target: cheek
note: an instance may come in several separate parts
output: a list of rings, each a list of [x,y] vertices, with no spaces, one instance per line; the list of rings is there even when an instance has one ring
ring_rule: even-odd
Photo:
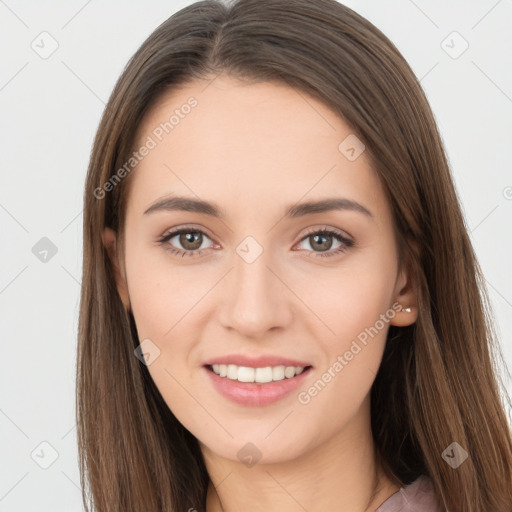
[[[139,337],[139,343],[148,338],[159,349],[159,356],[148,366],[148,370],[167,403],[175,411],[190,410],[195,407],[186,391],[197,374],[199,360],[198,345],[206,320],[205,311],[213,305],[209,296],[219,278],[218,273],[202,266],[202,272],[198,270],[198,266],[173,264],[173,256],[165,254],[165,249],[133,247],[130,253],[128,240],[127,249],[126,268],[131,307]]]
[[[301,416],[304,420],[304,429],[308,428],[320,437],[327,436],[354,421],[358,422],[361,418],[359,413],[363,404],[367,399],[381,362],[385,346],[389,323],[379,318],[380,313],[375,316],[369,314],[356,320],[347,315],[347,321],[338,323],[339,334],[334,342],[324,340],[325,362],[317,367],[313,378],[302,388],[298,390],[297,397]],[[353,428],[358,429],[353,423]]]
[[[154,249],[142,250],[132,252],[126,262],[126,268],[128,279],[128,287],[131,305],[140,337],[153,337],[161,339],[168,337],[172,337],[174,330],[179,328],[181,323],[197,313],[194,307],[208,289],[208,281],[204,282],[199,278],[198,273],[193,271],[191,266],[179,268],[170,264],[166,254],[162,254],[164,249]]]
[[[312,266],[304,271],[290,273],[288,282],[293,283],[293,292],[304,301],[308,310],[306,318],[310,318],[307,323],[313,323],[312,319],[316,317],[316,330],[309,333],[314,338],[318,338],[319,334],[327,346],[342,350],[344,341],[353,339],[366,329],[374,325],[379,316],[387,311],[393,296],[394,280],[396,276],[395,263],[391,254],[387,258],[383,251],[368,251],[349,258],[338,265],[328,268],[322,267],[316,269]]]
[[[380,365],[391,320],[396,312],[389,306],[392,297],[395,274],[393,258],[376,257],[372,253],[368,258],[359,260],[325,276],[315,280],[315,285],[311,290],[308,297],[308,305],[325,324],[310,333],[323,355],[321,363],[316,370],[315,380],[308,386],[299,390],[298,401],[311,415],[311,422],[320,415],[327,420],[325,428],[328,429],[327,424],[343,424],[356,413],[369,392]]]
[[[140,341],[149,339],[159,352],[147,369],[164,400],[180,422],[188,427],[195,425],[195,419],[191,424],[190,411],[197,410],[197,404],[187,391],[194,376],[194,368],[189,363],[194,352],[195,340],[199,338],[194,334],[198,329],[199,321],[195,307],[200,301],[205,292],[204,287],[200,286],[197,278],[172,267],[160,258],[153,258],[148,250],[145,256],[143,252],[131,254],[131,259],[127,259],[126,266],[131,307]]]

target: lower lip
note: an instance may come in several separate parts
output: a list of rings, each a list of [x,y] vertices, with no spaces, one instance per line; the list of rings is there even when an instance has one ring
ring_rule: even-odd
[[[216,389],[225,397],[241,405],[250,406],[262,406],[277,402],[295,390],[302,384],[312,368],[312,367],[307,368],[299,375],[279,381],[274,381],[260,384],[256,383],[245,383],[230,379],[226,377],[221,377],[206,367],[204,368]]]

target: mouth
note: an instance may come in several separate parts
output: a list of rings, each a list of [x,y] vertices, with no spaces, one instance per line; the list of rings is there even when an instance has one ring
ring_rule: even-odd
[[[260,407],[276,403],[284,399],[308,382],[314,368],[307,360],[293,359],[281,355],[269,354],[250,355],[246,354],[225,354],[225,355],[202,362],[206,378],[220,394],[232,402],[244,406]]]
[[[230,401],[238,405],[248,407],[262,407],[277,403],[290,395],[300,387],[305,385],[313,369],[312,365],[300,366],[287,366],[283,365],[269,366],[240,366],[233,364],[225,364],[221,362],[203,365],[209,381],[218,392]]]
[[[205,368],[219,377],[242,383],[257,384],[261,385],[276,382],[284,381],[289,379],[293,379],[304,373],[308,373],[312,367],[311,365],[301,366],[289,366],[281,365],[260,367],[240,366],[233,364],[206,364]]]

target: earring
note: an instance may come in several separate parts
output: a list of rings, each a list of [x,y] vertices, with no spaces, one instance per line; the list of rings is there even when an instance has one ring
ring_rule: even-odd
[[[412,311],[410,307],[406,308],[402,308],[402,311],[409,313]]]

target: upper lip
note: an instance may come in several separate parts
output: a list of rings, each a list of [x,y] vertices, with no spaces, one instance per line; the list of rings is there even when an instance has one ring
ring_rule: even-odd
[[[276,355],[263,355],[255,357],[251,357],[246,355],[236,354],[231,354],[210,359],[203,364],[206,366],[216,364],[233,364],[239,366],[258,368],[262,368],[270,366],[296,366],[304,367],[311,366],[309,363]]]

